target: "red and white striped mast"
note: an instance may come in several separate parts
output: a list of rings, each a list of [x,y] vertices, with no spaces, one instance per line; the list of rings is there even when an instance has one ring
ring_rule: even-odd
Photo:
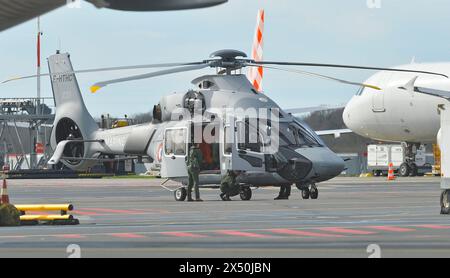
[[[41,93],[41,77],[40,79],[41,71],[41,39],[42,33],[40,27],[40,17],[38,17],[37,22],[37,28],[38,33],[37,34],[37,105],[36,114],[40,116],[40,111]]]
[[[256,28],[254,38],[251,55],[251,58],[256,61],[262,61],[263,57],[264,39],[264,29],[265,13],[263,9],[258,11]],[[264,72],[263,67],[250,67],[249,69],[248,78],[254,87],[258,92],[262,92],[262,83]]]

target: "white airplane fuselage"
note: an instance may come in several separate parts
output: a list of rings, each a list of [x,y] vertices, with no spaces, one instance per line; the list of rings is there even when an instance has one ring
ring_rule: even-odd
[[[445,99],[416,92],[414,87],[419,87],[450,92],[450,79],[444,77],[424,74],[382,71],[377,73],[368,79],[365,83],[380,87],[382,91],[366,88],[353,97],[344,109],[343,120],[349,129],[362,136],[381,141],[417,143],[435,143],[440,127],[440,117],[438,113],[438,105],[445,103]],[[412,64],[396,67],[402,69],[427,71],[439,73],[450,76],[450,63],[430,63],[426,64]],[[412,82],[417,76],[417,80]]]

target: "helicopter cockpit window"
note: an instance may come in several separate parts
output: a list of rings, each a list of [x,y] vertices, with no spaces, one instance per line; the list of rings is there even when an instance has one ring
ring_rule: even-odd
[[[280,123],[280,144],[283,145],[295,146],[299,147],[303,147],[320,146],[321,144],[315,139],[313,135],[310,134],[308,130],[304,128],[298,123],[294,122],[295,123]]]
[[[166,130],[165,137],[165,154],[168,155],[185,156],[187,152],[186,151],[186,129],[182,128],[184,129],[170,129]]]
[[[297,127],[299,143],[302,146],[321,146],[321,143],[317,140],[316,139],[313,134],[310,133],[310,131],[297,123]]]

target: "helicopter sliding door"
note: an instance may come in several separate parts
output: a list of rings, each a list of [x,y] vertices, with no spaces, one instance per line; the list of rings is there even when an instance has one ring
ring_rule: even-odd
[[[161,177],[166,178],[175,178],[184,177],[188,176],[187,171],[185,159],[187,154],[188,148],[188,144],[189,132],[187,127],[174,127],[165,129],[163,139],[163,153],[161,167]]]
[[[235,123],[234,133],[235,137],[234,143],[229,146],[228,150],[231,146],[232,158],[231,166],[232,170],[256,172],[265,172],[265,157],[262,140],[257,121],[253,121],[248,118],[244,120],[236,120]]]
[[[220,134],[220,138],[221,146],[220,151],[221,171],[224,176],[228,170],[232,170],[232,161],[233,145],[234,139],[233,141],[234,134],[233,130],[234,124],[230,123],[225,123],[223,130]]]

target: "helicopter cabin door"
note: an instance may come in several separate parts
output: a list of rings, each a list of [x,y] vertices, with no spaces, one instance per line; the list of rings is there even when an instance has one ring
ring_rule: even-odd
[[[234,143],[230,146],[232,150],[232,157],[231,168],[238,171],[265,172],[265,156],[262,141],[261,134],[258,127],[258,121],[253,121],[248,118],[241,120],[236,120],[234,124]]]
[[[189,132],[187,127],[173,127],[165,129],[163,139],[163,151],[161,167],[161,177],[166,178],[175,178],[186,177],[188,176],[185,159],[188,151],[188,140]]]

